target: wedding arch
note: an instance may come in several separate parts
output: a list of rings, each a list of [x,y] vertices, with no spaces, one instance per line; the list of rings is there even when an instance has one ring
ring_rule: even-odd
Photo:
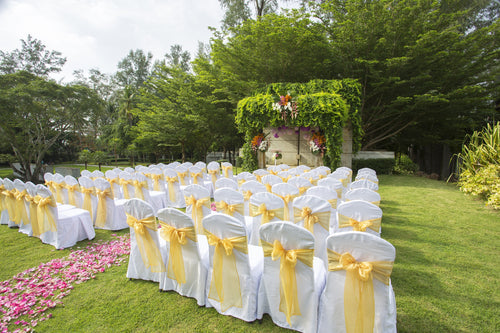
[[[243,165],[245,169],[252,170],[262,166],[258,164],[258,156],[265,160],[269,161],[273,155],[280,155],[281,151],[273,149],[272,141],[283,136],[296,136],[297,150],[292,159],[288,156],[288,161],[295,159],[299,165],[306,154],[315,154],[324,165],[335,168],[341,165],[341,157],[343,153],[349,155],[342,163],[350,165],[351,155],[359,150],[362,136],[361,119],[359,111],[360,103],[360,84],[355,80],[349,79],[341,80],[313,80],[306,83],[274,83],[239,101],[237,108],[236,123],[240,131],[245,133],[245,143],[243,147]],[[352,149],[350,142],[347,148],[345,141],[346,136],[352,139]],[[304,146],[299,143],[307,141],[309,150],[304,152]]]

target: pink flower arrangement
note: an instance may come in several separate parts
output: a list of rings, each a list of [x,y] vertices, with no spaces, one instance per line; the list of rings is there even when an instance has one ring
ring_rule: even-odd
[[[18,274],[8,280],[0,282],[0,311],[2,315],[0,322],[0,332],[7,332],[11,329],[15,332],[31,332],[39,322],[52,318],[52,314],[44,312],[62,303],[61,299],[69,294],[74,285],[95,278],[96,273],[103,272],[108,268],[115,265],[121,265],[130,251],[130,235],[118,236],[113,241],[95,243],[81,250],[74,250],[66,257],[52,260]]]

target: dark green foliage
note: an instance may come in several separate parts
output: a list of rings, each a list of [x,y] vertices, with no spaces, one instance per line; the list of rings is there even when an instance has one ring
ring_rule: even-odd
[[[412,174],[418,171],[418,165],[411,160],[407,155],[403,154],[396,158],[396,162],[393,171],[394,174]]]
[[[389,158],[382,158],[378,159],[352,159],[352,168],[354,175],[360,169],[365,167],[370,168],[374,170],[379,174],[391,174],[396,163],[395,159]]]

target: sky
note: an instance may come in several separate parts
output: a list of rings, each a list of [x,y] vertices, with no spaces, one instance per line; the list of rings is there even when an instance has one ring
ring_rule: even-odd
[[[151,52],[155,59],[161,59],[173,44],[178,44],[191,53],[191,59],[195,57],[199,42],[208,43],[212,34],[208,27],[220,28],[223,13],[218,0],[0,0],[0,51],[9,52],[21,48],[21,39],[26,40],[29,34],[43,43],[47,49],[61,52],[68,59],[61,72],[51,77],[68,82],[72,80],[74,70],[82,69],[87,74],[89,69],[96,68],[105,73],[111,74],[116,72],[118,62],[132,50],[140,49]]]

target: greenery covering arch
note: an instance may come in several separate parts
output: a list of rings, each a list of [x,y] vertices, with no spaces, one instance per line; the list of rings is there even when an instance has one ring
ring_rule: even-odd
[[[326,140],[326,149],[323,159],[325,165],[334,168],[339,167],[343,140],[342,133],[343,129],[350,121],[353,137],[353,153],[360,149],[363,132],[361,126],[361,117],[359,111],[361,100],[360,85],[355,79],[344,79],[342,80],[312,80],[306,83],[273,83],[260,90],[257,90],[254,94],[239,101],[237,107],[236,123],[240,131],[245,134],[245,143],[243,149],[243,169],[248,170],[253,170],[257,168],[257,158],[251,149],[250,142],[255,135],[262,132],[265,127],[277,127],[285,125],[289,127],[318,127],[324,135]],[[289,94],[297,105],[298,113],[295,118],[288,118],[285,124],[280,112],[273,109],[273,105],[278,101],[279,97]]]

